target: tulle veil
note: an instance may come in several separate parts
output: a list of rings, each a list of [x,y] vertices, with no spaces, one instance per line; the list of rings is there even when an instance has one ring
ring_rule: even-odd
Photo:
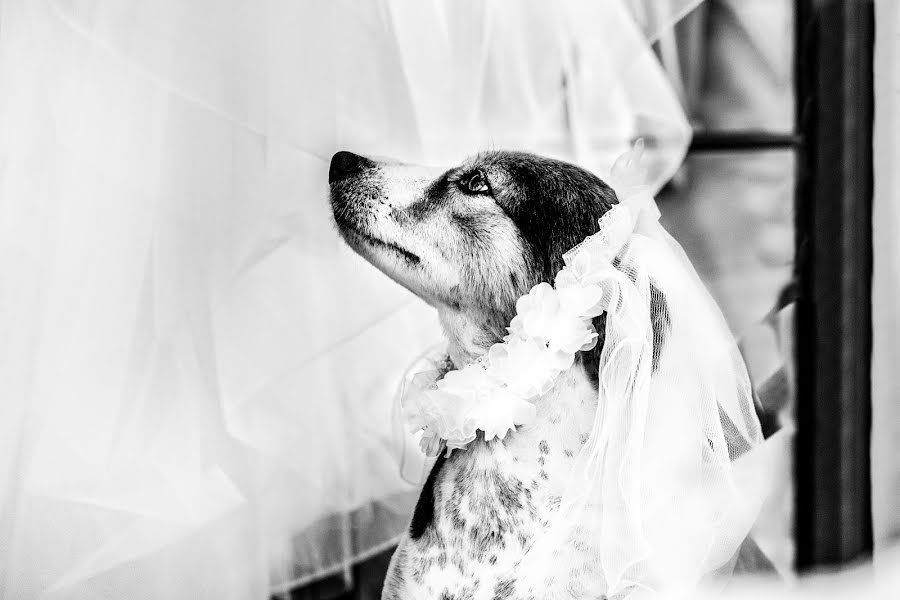
[[[637,135],[656,142],[648,151],[653,184],[662,186],[682,161],[691,130],[650,45],[698,2],[687,0],[524,2],[267,2],[190,0],[0,0],[0,506],[0,598],[263,598],[341,569],[391,544],[407,523],[417,490],[402,478],[392,446],[391,403],[403,368],[441,336],[431,311],[343,247],[334,231],[327,203],[327,159],[338,148],[420,162],[446,165],[484,147],[526,149],[571,160],[602,173]]]

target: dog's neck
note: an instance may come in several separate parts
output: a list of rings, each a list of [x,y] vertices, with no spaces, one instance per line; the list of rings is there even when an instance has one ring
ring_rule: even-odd
[[[471,363],[486,352],[495,343],[501,341],[498,336],[489,326],[483,318],[458,310],[447,308],[439,308],[438,312],[441,325],[448,342],[448,350],[451,360],[456,368],[460,369]]]

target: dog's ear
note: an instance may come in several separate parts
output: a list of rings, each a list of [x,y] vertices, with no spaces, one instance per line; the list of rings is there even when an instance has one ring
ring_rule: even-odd
[[[649,311],[653,336],[652,373],[657,370],[665,343],[671,328],[670,315],[664,294],[651,278],[650,285],[650,304]],[[605,335],[607,315],[603,313],[591,321],[598,335],[598,342],[594,349],[582,353],[581,360],[583,365],[592,381],[596,384],[598,380],[600,359],[605,342]]]

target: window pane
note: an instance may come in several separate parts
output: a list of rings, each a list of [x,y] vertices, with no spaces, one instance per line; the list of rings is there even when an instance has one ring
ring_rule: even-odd
[[[759,404],[758,410],[766,436],[787,434],[793,422],[794,393],[792,356],[793,338],[792,275],[794,251],[793,201],[794,197],[794,156],[792,151],[695,154],[689,156],[681,172],[659,197],[659,205],[664,225],[682,245],[709,290],[720,306],[744,356]],[[779,571],[788,572],[793,564],[792,515],[793,500],[790,457],[787,445],[772,444],[780,449],[774,468],[776,489],[763,509],[752,538]]]
[[[670,38],[663,37],[656,45],[657,54],[672,78],[696,131],[714,131],[758,129],[784,133],[794,130],[794,84],[793,77],[794,33],[793,0],[710,0],[701,5],[678,24]]]

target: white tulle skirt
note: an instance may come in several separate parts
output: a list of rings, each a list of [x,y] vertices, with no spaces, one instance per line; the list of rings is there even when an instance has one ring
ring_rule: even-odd
[[[651,141],[652,176],[659,185],[681,163],[690,128],[648,44],[696,1],[441,2],[334,2],[183,0],[0,0],[0,563],[0,598],[260,598],[339,570],[391,543],[407,524],[417,491],[401,478],[392,432],[391,403],[404,367],[441,336],[431,310],[343,247],[331,223],[326,180],[330,154],[342,148],[428,163],[448,163],[486,147],[527,149],[567,158],[601,171],[639,134]]]

